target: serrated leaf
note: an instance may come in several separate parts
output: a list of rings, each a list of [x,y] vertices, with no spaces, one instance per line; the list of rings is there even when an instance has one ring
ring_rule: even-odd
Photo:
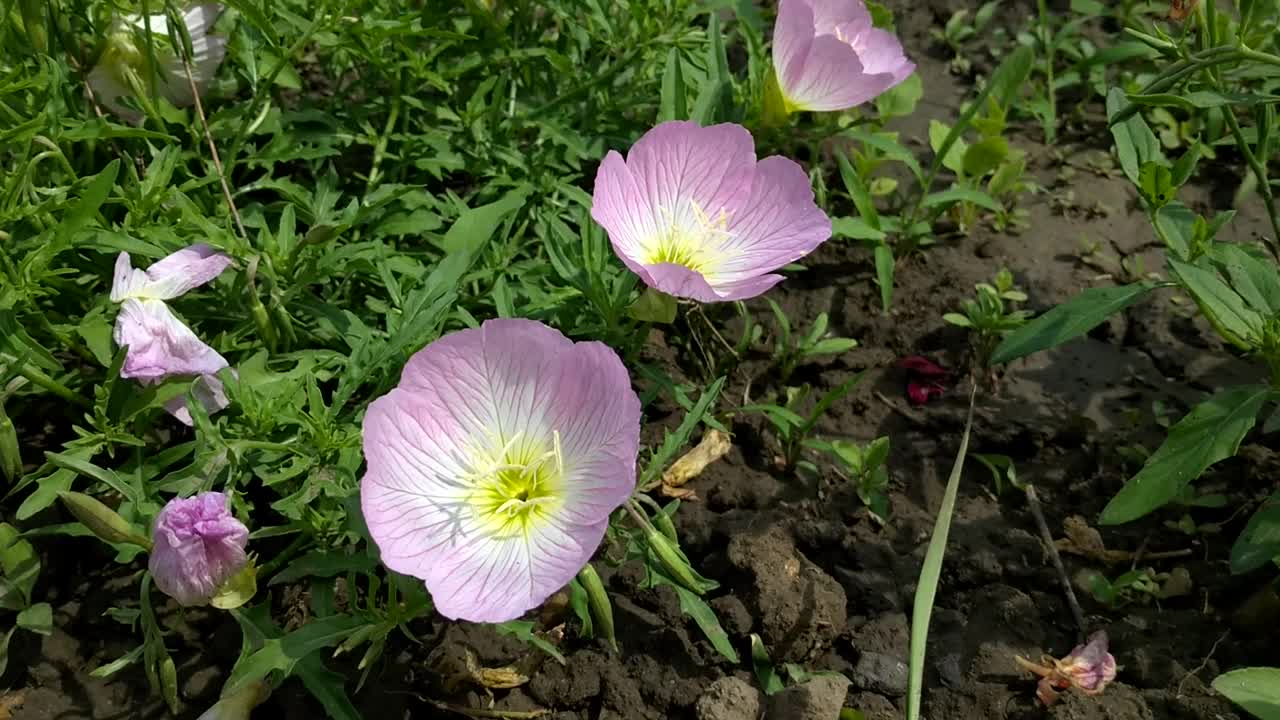
[[[1102,511],[1099,522],[1106,525],[1122,524],[1137,519],[1177,498],[1188,484],[1200,476],[1208,467],[1235,454],[1241,441],[1254,425],[1258,414],[1271,392],[1267,386],[1248,385],[1229,388],[1220,392],[1199,405],[1171,428],[1164,442]]]

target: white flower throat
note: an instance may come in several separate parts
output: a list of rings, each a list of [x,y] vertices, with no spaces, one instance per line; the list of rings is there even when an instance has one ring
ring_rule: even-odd
[[[668,224],[649,244],[648,255],[645,259],[646,264],[659,264],[668,263],[682,266],[704,275],[723,258],[722,246],[734,236],[729,230],[730,213],[723,207],[714,215],[708,214],[697,201],[689,200],[688,205],[692,218],[686,214],[682,217],[667,208],[661,211]]]

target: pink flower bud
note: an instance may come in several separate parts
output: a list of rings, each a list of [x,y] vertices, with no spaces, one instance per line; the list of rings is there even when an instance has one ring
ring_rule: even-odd
[[[1117,667],[1115,659],[1108,651],[1108,637],[1104,631],[1099,631],[1091,635],[1086,645],[1078,646],[1065,658],[1059,664],[1058,671],[1071,678],[1075,687],[1087,694],[1099,694],[1116,678]]]
[[[203,605],[248,562],[245,549],[249,534],[247,527],[231,514],[225,493],[206,492],[191,498],[176,498],[170,501],[157,516],[153,533],[153,547],[149,567],[158,588],[185,606]]]

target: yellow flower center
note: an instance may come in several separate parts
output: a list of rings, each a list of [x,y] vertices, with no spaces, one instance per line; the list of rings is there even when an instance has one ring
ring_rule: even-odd
[[[728,230],[729,214],[723,207],[714,216],[710,215],[696,202],[690,200],[690,208],[694,216],[692,224],[667,210],[669,225],[650,242],[645,264],[669,263],[682,266],[704,275],[718,264],[722,257],[720,249],[725,241],[733,236]]]
[[[498,451],[480,457],[468,477],[474,489],[468,499],[475,513],[487,530],[497,536],[524,535],[532,523],[546,520],[562,503],[561,490],[564,472],[559,433],[555,430],[552,437],[552,447],[546,450],[524,442],[518,433],[503,443]]]

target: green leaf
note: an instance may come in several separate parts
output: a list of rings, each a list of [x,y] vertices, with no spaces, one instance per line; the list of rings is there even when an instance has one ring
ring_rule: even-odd
[[[969,147],[964,154],[962,162],[964,173],[973,178],[981,177],[997,167],[1009,156],[1009,144],[1005,138],[998,136],[985,138]]]
[[[910,720],[919,720],[920,714],[929,625],[936,596],[952,518],[972,427],[977,385],[970,390],[967,418],[957,453],[944,493],[916,587],[910,630],[910,650],[906,718]]]
[[[562,665],[566,664],[565,658],[555,646],[534,632],[535,623],[531,621],[515,620],[497,624],[492,626],[498,633],[514,637],[539,649],[555,659]]]
[[[784,684],[775,669],[762,638],[757,633],[750,633],[752,666],[761,689],[767,695],[772,695],[784,689]]]
[[[1280,491],[1277,491],[1261,505],[1251,518],[1243,532],[1238,536],[1231,550],[1231,569],[1233,573],[1243,573],[1258,569],[1280,556]]]
[[[1203,144],[1195,140],[1192,144],[1174,164],[1171,173],[1171,182],[1175,189],[1183,186],[1195,171],[1203,151]]]
[[[74,209],[64,218],[57,228],[57,233],[63,241],[69,241],[71,237],[93,220],[114,186],[121,162],[117,159],[108,164],[106,168],[91,178]]]
[[[858,240],[882,241],[887,236],[883,231],[876,229],[860,218],[848,217],[842,217],[832,219],[832,235]]]
[[[708,76],[699,91],[690,118],[703,127],[728,118],[719,117],[732,92],[732,79],[728,69],[728,65],[719,18],[717,12],[710,12],[707,33],[709,42],[708,51]]]
[[[7,523],[0,522],[0,570],[3,576],[0,585],[0,608],[19,611],[30,605],[32,591],[39,576],[41,564],[32,544],[21,536],[17,529]]]
[[[911,115],[923,96],[923,86],[919,73],[913,72],[906,80],[878,96],[875,100],[877,111],[882,118],[903,117]]]
[[[876,272],[876,282],[880,290],[883,312],[887,314],[890,310],[894,285],[896,262],[892,248],[885,244],[878,244],[874,250],[874,261]]]
[[[987,92],[998,104],[1001,108],[1009,109],[1025,84],[1031,71],[1034,59],[1034,51],[1028,46],[1020,46],[1005,58],[992,74]],[[977,105],[982,106],[984,98],[980,96]]]
[[[983,191],[973,188],[956,185],[946,190],[928,195],[921,203],[921,207],[931,207],[944,208],[959,202],[968,202],[991,211],[996,212],[1004,208],[1000,202]]]
[[[675,590],[679,598],[681,611],[692,618],[715,649],[730,662],[735,664],[739,662],[739,657],[713,610],[703,599],[690,590],[658,573],[651,573],[659,583],[666,583]]]
[[[652,287],[645,289],[627,309],[628,316],[638,321],[665,324],[673,323],[677,314],[677,299]]]
[[[684,120],[688,118],[686,91],[682,70],[680,54],[678,48],[672,47],[669,52],[662,82],[659,121]]]
[[[321,649],[336,645],[357,629],[367,624],[368,620],[350,615],[338,615],[314,620],[282,637],[266,639],[261,648],[239,661],[233,669],[222,694],[232,694],[255,680],[261,680],[274,671],[283,671],[286,676],[292,674],[295,667],[300,661]]]
[[[1001,364],[1054,347],[1084,334],[1110,317],[1142,299],[1159,285],[1152,283],[1140,283],[1125,286],[1087,289],[1068,301],[1058,305],[1009,334],[992,353],[991,364]]]
[[[351,572],[361,573],[370,571],[377,566],[377,561],[367,555],[341,555],[334,552],[317,550],[291,561],[284,569],[274,575],[267,584],[271,586],[295,581],[304,577],[330,577]]]
[[[1195,224],[1199,215],[1178,201],[1174,201],[1158,209],[1154,217],[1159,234],[1165,240],[1167,248],[1177,259],[1185,260],[1189,258],[1195,234]]]
[[[934,119],[930,121],[928,133],[931,149],[942,158],[941,162],[944,167],[958,174],[963,172],[963,160],[967,150],[967,145],[959,136],[955,129],[940,121]],[[943,155],[942,152],[949,139],[951,144]]]
[[[1235,454],[1242,440],[1255,423],[1258,414],[1271,393],[1267,386],[1246,385],[1225,389],[1199,405],[1171,428],[1163,444],[1147,460],[1144,466],[1105,507],[1100,517],[1100,523],[1110,525],[1128,522],[1141,517],[1178,497],[1187,485],[1200,476],[1208,467]]]
[[[1225,243],[1215,243],[1210,250],[1210,257],[1226,274],[1234,291],[1244,299],[1249,308],[1264,315],[1280,315],[1280,274],[1274,261],[1259,258],[1240,245]]]
[[[1138,187],[1141,193],[1148,203],[1156,210],[1164,206],[1173,199],[1175,187],[1171,171],[1164,164],[1156,162],[1145,162],[1140,166]]]
[[[1157,162],[1164,163],[1165,159],[1159,141],[1140,114],[1134,114],[1126,120],[1110,126],[1115,145],[1117,157],[1126,176],[1137,186],[1141,185],[1139,175],[1141,166],[1148,162]],[[1106,107],[1109,118],[1115,118],[1128,106],[1123,91],[1117,88],[1112,88],[1107,95]]]
[[[840,176],[850,197],[864,222],[876,230],[880,229],[880,219],[872,197],[867,188],[863,179],[855,169],[845,154],[841,153],[837,155]]]
[[[1212,685],[1213,689],[1222,694],[1260,720],[1280,720],[1280,668],[1253,667],[1240,669],[1223,674],[1214,679]]]
[[[1258,313],[1246,306],[1245,301],[1214,272],[1198,265],[1168,258],[1168,267],[1185,290],[1191,295],[1206,318],[1225,339],[1243,350],[1249,350],[1261,338],[1263,319]]]
[[[51,606],[47,603],[37,603],[26,608],[17,614],[16,621],[16,626],[34,633],[47,636],[53,633],[53,619]]]

